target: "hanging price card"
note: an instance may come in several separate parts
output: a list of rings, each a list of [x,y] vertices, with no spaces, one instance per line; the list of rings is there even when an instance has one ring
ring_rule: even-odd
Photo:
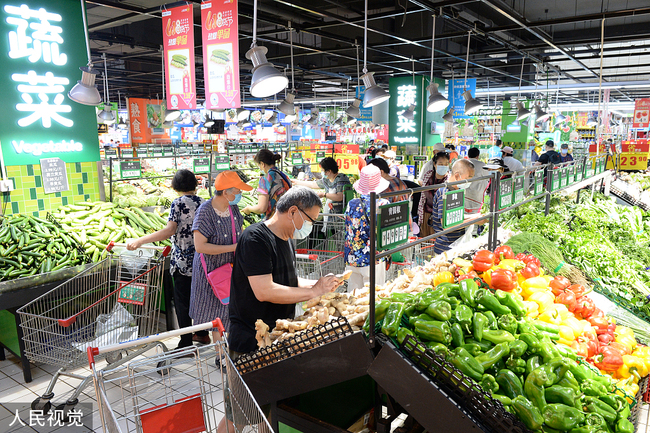
[[[542,194],[544,186],[544,171],[542,170],[537,170],[535,173],[534,177],[535,181],[535,185],[534,192],[535,196]]]
[[[392,248],[408,241],[409,227],[409,218],[410,214],[408,201],[402,201],[382,206],[380,206],[377,233],[378,249],[383,250]]]
[[[581,159],[576,162],[575,169],[575,181],[578,182],[582,181],[584,177],[584,170],[585,160]]]
[[[415,162],[424,162],[429,160],[429,158],[425,155],[416,155],[412,157]]]
[[[208,158],[194,158],[193,161],[193,170],[195,174],[208,173],[210,170],[210,159]]]
[[[105,157],[106,159],[113,158],[117,158],[117,148],[110,148],[105,150]]]
[[[359,154],[345,154],[337,153],[335,155],[335,159],[339,168],[339,172],[347,174],[359,175]]]
[[[302,153],[296,152],[295,152],[291,154],[292,165],[302,165],[303,163],[303,157]]]
[[[171,145],[166,145],[164,146],[163,147],[163,156],[173,156],[174,154],[174,147]]]
[[[398,162],[403,162],[403,155],[396,155],[395,157],[395,161]]]
[[[514,202],[517,203],[523,201],[524,197],[524,176],[519,176],[514,179]]]
[[[622,153],[620,157],[620,170],[645,170],[648,166],[648,158],[647,154],[643,155],[631,153]]]
[[[503,209],[511,205],[512,205],[513,195],[513,181],[510,177],[510,179],[504,179],[500,181],[499,205],[499,209]]]
[[[216,171],[221,171],[230,170],[230,161],[229,156],[225,155],[218,155],[214,157]]]
[[[141,166],[139,161],[120,161],[120,175],[122,179],[137,178],[141,177]]]
[[[316,162],[319,163],[325,158],[325,152],[316,152]]]
[[[146,145],[138,145],[137,150],[137,156],[140,157],[147,157],[148,155],[148,149]]]
[[[443,203],[443,228],[445,229],[459,224],[463,222],[464,218],[465,201],[464,194],[464,190],[460,189],[446,192]]]
[[[154,145],[154,146],[149,148],[152,153],[152,156],[155,157],[162,157],[163,155],[163,149],[161,145]]]
[[[568,182],[568,167],[562,167],[560,171],[561,175],[560,176],[560,188],[563,188],[567,186]]]
[[[549,170],[549,175],[551,178],[551,192],[556,191],[560,188],[560,182],[561,172],[558,168],[553,170]]]

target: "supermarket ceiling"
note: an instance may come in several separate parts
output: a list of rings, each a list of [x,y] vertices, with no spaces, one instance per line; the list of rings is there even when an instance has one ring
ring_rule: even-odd
[[[647,0],[560,0],[537,1],[514,0],[370,0],[369,4],[367,68],[374,73],[378,84],[387,85],[389,76],[410,75],[413,67],[416,74],[430,75],[432,15],[436,14],[436,31],[434,76],[448,78],[462,78],[465,73],[468,33],[472,29],[467,77],[477,79],[477,87],[484,99],[490,98],[490,103],[518,95],[499,92],[499,88],[517,88],[523,61],[523,95],[532,96],[536,85],[553,103],[557,95],[567,102],[597,102],[601,47],[601,25],[604,17],[603,83],[613,82],[628,83],[623,89],[610,91],[612,101],[627,101],[650,95],[650,5]],[[293,28],[295,85],[298,99],[346,97],[348,90],[353,95],[358,76],[357,54],[363,68],[364,1],[360,0],[258,0],[258,44],[269,48],[268,59],[290,76],[289,27]],[[92,57],[96,66],[100,64],[102,53],[107,55],[109,89],[113,102],[119,95],[135,97],[162,97],[162,39],[161,6],[169,2],[158,0],[86,0]],[[252,35],[253,0],[239,0],[240,54],[241,79],[247,101],[251,65],[244,55],[251,45]],[[203,93],[203,78],[200,18],[200,1],[194,0],[196,77],[199,95]]]

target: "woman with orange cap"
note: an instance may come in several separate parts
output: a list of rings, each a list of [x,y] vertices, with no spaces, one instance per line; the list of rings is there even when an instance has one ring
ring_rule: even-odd
[[[196,253],[195,251],[192,279],[190,307],[190,315],[195,323],[203,323],[211,321],[217,317],[221,319],[227,333],[230,325],[227,302],[224,298],[225,304],[216,296],[207,275],[214,270],[224,265],[233,263],[237,240],[242,232],[243,217],[239,210],[237,204],[241,198],[241,192],[253,190],[250,186],[245,184],[235,171],[223,171],[217,176],[215,182],[215,194],[212,199],[202,204],[197,211],[192,228]],[[213,339],[220,340],[220,334],[213,329]]]

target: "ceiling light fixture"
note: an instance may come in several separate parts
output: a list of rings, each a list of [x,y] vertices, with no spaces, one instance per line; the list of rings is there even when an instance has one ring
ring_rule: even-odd
[[[101,123],[108,124],[113,124],[116,120],[110,104],[110,98],[108,92],[107,67],[106,60],[106,56],[103,52],[102,55],[105,70],[103,80],[104,78],[104,94],[105,102],[102,111],[99,113],[98,118]]]
[[[360,111],[360,105],[362,101],[355,97],[351,105],[346,109],[346,114],[351,117],[358,118],[361,116]],[[361,84],[361,80],[359,68],[359,47],[355,39],[356,54],[357,76],[359,87]],[[349,79],[348,81],[347,87],[349,90]]]
[[[540,104],[536,105],[535,106],[536,119],[536,123],[544,122],[546,120],[550,117],[550,113],[545,112],[542,108],[541,105],[541,101]]]
[[[470,45],[471,35],[472,31],[470,30],[468,33],[467,49],[466,60],[465,77],[464,86],[465,91],[462,95],[465,100],[465,114],[469,115],[473,114],[478,111],[482,108],[482,104],[472,96],[471,91],[467,89],[467,79],[469,59]]]
[[[531,111],[525,108],[522,102],[519,101],[521,98],[521,87],[523,75],[524,66],[525,62],[525,56],[522,56],[522,62],[520,74],[519,87],[519,91],[517,99],[518,101],[516,104],[517,110],[517,115],[516,120],[523,120],[531,115]]]
[[[364,66],[363,71],[364,75],[361,77],[364,81],[365,87],[363,104],[365,108],[369,108],[379,104],[389,99],[390,98],[390,94],[376,84],[373,75],[375,73],[367,71],[367,42],[368,0],[365,0],[364,25]]]
[[[293,30],[291,23],[292,22],[288,22],[289,31],[290,47],[291,71],[291,80],[292,88],[290,92],[285,95],[285,99],[281,102],[278,108],[279,111],[287,116],[295,115],[295,107],[294,103],[295,97],[294,65],[293,52],[293,40],[292,36]]]
[[[454,110],[452,107],[446,114],[442,116],[442,119],[447,122],[452,122],[454,121],[453,116]]]
[[[118,91],[118,116],[119,120],[118,125],[117,125],[119,129],[125,129],[127,128],[127,124],[126,124],[121,116],[119,116],[119,111],[121,103],[121,98],[120,91]]]
[[[87,51],[88,62],[86,67],[79,67],[82,72],[82,77],[73,88],[69,91],[68,96],[71,100],[80,104],[85,105],[95,106],[99,105],[102,101],[101,97],[95,84],[96,74],[97,74],[92,68],[92,62],[89,43],[87,20],[86,19],[85,0],[81,0],[81,10],[83,22],[86,47]]]
[[[250,88],[251,95],[254,97],[267,97],[275,94],[286,88],[288,84],[288,78],[277,70],[266,58],[267,48],[262,46],[257,46],[256,33],[257,35],[257,0],[254,0],[253,21],[253,31],[251,48],[245,55],[253,64],[252,76]]]
[[[449,106],[450,101],[439,93],[438,88],[438,83],[434,83],[434,64],[435,42],[436,16],[434,13],[433,18],[432,43],[431,50],[432,50],[431,61],[430,83],[427,89],[431,95],[428,100],[427,109],[428,112],[437,112],[443,110]]]
[[[415,104],[410,104],[409,107],[400,114],[403,117],[409,120],[414,120],[415,115],[414,111],[415,107]],[[412,80],[413,88],[417,88],[415,87],[414,72],[414,60],[412,56],[411,55],[412,71]]]

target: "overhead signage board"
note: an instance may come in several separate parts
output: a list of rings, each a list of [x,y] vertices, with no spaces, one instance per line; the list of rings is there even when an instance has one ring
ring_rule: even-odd
[[[240,108],[239,61],[238,24],[237,0],[213,0],[202,2],[201,8],[203,59],[205,91],[205,105],[206,109]]]
[[[409,220],[410,214],[408,201],[402,201],[385,205],[379,207],[379,218],[377,230],[377,237],[378,249],[383,250],[395,247],[408,241],[409,227]]]
[[[334,159],[335,159],[339,168],[339,172],[350,175],[359,175],[359,155],[351,154],[340,154],[338,153],[334,155]]]
[[[450,103],[449,109],[454,108],[453,117],[454,119],[469,118],[470,116],[465,115],[465,101],[463,94],[466,90],[470,90],[473,96],[476,94],[476,79],[458,79],[450,81],[449,92],[451,104]]]
[[[79,104],[69,99],[68,93],[81,77],[79,67],[88,64],[80,2],[65,0],[7,0],[0,9],[0,55],[2,59],[0,86],[0,97],[3,102],[3,112],[0,118],[0,141],[5,165],[17,165],[38,164],[41,158],[57,157],[68,163],[75,162],[98,161],[100,157],[95,107]]]
[[[420,76],[413,77],[391,77],[389,81],[389,91],[392,96],[388,101],[389,107],[389,146],[405,146],[410,144],[414,144],[418,145],[423,142],[424,130],[423,126],[424,114],[424,97],[425,93],[424,84],[424,77]],[[415,106],[413,119],[409,119],[402,114],[413,104]]]
[[[641,99],[635,99],[635,107],[632,126],[634,128],[648,128],[650,125],[650,98],[645,98]]]
[[[185,5],[162,10],[163,42],[165,61],[165,82],[167,94],[167,109],[173,110],[186,109],[196,109],[195,65],[194,60],[194,29],[193,6],[191,3]]]
[[[127,98],[127,103],[129,114],[131,138],[131,142],[135,144],[139,143],[144,144],[148,144],[153,142],[158,139],[169,140],[168,129],[163,129],[162,126],[166,113],[166,103],[162,100],[155,99]]]

